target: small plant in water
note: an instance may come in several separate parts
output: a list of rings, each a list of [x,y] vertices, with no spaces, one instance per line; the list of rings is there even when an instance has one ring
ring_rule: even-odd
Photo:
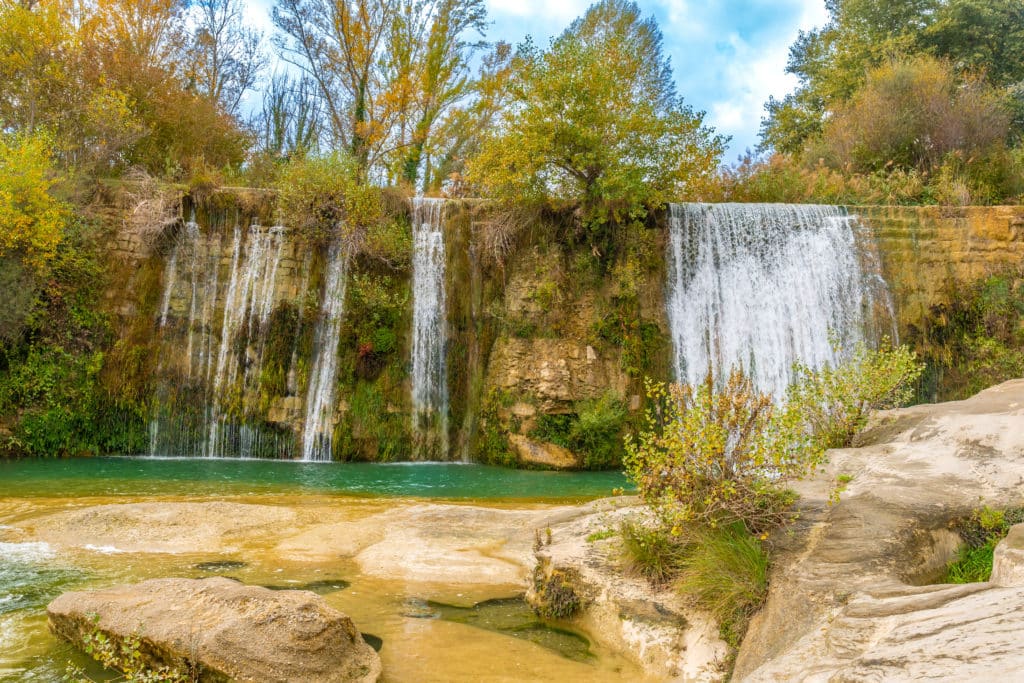
[[[83,650],[107,669],[120,672],[122,677],[117,680],[135,683],[194,683],[200,679],[197,667],[189,666],[187,671],[168,666],[153,667],[146,663],[142,653],[142,639],[137,633],[122,640],[110,637],[96,626],[92,631],[82,636]],[[81,667],[69,665],[63,679],[69,683],[94,683],[93,679],[87,676]],[[93,622],[98,625],[100,616],[94,614]],[[113,680],[104,676],[105,682]]]

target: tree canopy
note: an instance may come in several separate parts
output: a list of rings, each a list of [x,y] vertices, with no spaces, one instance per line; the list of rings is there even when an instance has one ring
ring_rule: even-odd
[[[637,4],[623,0],[601,0],[542,51],[528,41],[517,51],[509,89],[510,103],[484,139],[479,154],[470,163],[468,178],[485,195],[516,202],[552,202],[581,208],[583,222],[594,231],[607,222],[641,218],[648,208],[660,206],[681,193],[692,179],[713,173],[724,149],[725,140],[703,124],[703,113],[692,111],[675,92],[671,66],[662,49],[662,35],[654,19],[642,17]]]

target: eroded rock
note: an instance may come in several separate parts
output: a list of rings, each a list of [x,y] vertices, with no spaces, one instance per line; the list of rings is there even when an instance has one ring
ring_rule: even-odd
[[[995,386],[965,401],[915,407],[876,415],[861,439],[861,447],[832,451],[828,473],[800,486],[805,510],[795,534],[780,536],[767,604],[752,622],[737,659],[734,681],[829,681],[994,680],[1024,669],[1024,649],[1019,646],[1019,634],[1024,628],[1024,587],[1020,586],[1022,534],[1018,529],[999,551],[1000,565],[991,582],[967,585],[914,585],[942,565],[954,549],[945,530],[950,519],[966,514],[983,503],[997,508],[1020,505],[1024,478],[1024,379]],[[853,477],[839,505],[827,505],[827,484],[841,473]]]
[[[993,566],[990,582],[995,585],[1009,587],[1017,587],[1024,586],[1024,524],[1019,524],[1012,527],[1006,538],[1001,541],[997,546],[994,553]]]
[[[187,663],[198,664],[202,681],[319,682],[376,682],[382,670],[379,657],[347,616],[327,605],[321,597],[309,591],[274,591],[255,586],[248,586],[226,578],[218,577],[206,579],[158,579],[100,590],[64,593],[47,607],[49,625],[54,634],[80,645],[84,636],[98,630],[117,640],[138,636],[141,653],[148,663],[188,669]]]

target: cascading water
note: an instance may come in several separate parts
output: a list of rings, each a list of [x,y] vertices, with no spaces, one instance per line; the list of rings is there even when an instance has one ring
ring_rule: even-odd
[[[444,234],[442,220],[445,201],[441,199],[415,198],[413,202],[413,284],[412,373],[412,423],[415,447],[414,457],[418,459],[448,459],[448,396],[446,354],[446,325],[445,256]]]
[[[314,335],[314,357],[307,391],[305,424],[303,433],[302,458],[308,461],[330,461],[332,456],[332,442],[333,420],[335,410],[339,336],[343,318],[349,256],[348,249],[336,243],[329,249],[324,296]]]
[[[815,368],[838,362],[841,354],[863,340],[877,304],[887,305],[888,292],[870,260],[863,257],[855,218],[836,207],[805,205],[743,204],[679,204],[670,206],[670,237],[667,249],[668,283],[667,309],[675,353],[675,375],[678,381],[695,384],[710,372],[718,378],[734,367],[743,367],[758,388],[780,398],[793,378],[792,366],[796,360]]]
[[[171,453],[175,455],[217,457],[289,454],[293,446],[292,436],[266,432],[245,423],[244,412],[259,390],[266,328],[276,300],[276,279],[285,243],[284,228],[252,225],[247,230],[234,226],[226,292],[221,292],[222,244],[220,235],[204,236],[193,218],[184,227],[165,268],[165,288],[159,326],[168,346],[166,356],[177,359],[177,366],[161,370],[172,374],[158,394],[156,415],[150,425],[149,454]],[[220,300],[223,306],[218,335],[214,317]],[[229,411],[224,404],[229,397],[233,403]],[[182,302],[172,311],[171,300]]]

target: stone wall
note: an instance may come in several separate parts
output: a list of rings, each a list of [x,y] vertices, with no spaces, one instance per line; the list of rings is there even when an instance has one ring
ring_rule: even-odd
[[[883,274],[892,292],[901,333],[912,326],[918,326],[932,305],[947,303],[953,284],[968,284],[993,273],[1024,268],[1024,206],[974,207],[908,207],[875,206],[850,208],[851,212],[861,216],[877,241]]]

